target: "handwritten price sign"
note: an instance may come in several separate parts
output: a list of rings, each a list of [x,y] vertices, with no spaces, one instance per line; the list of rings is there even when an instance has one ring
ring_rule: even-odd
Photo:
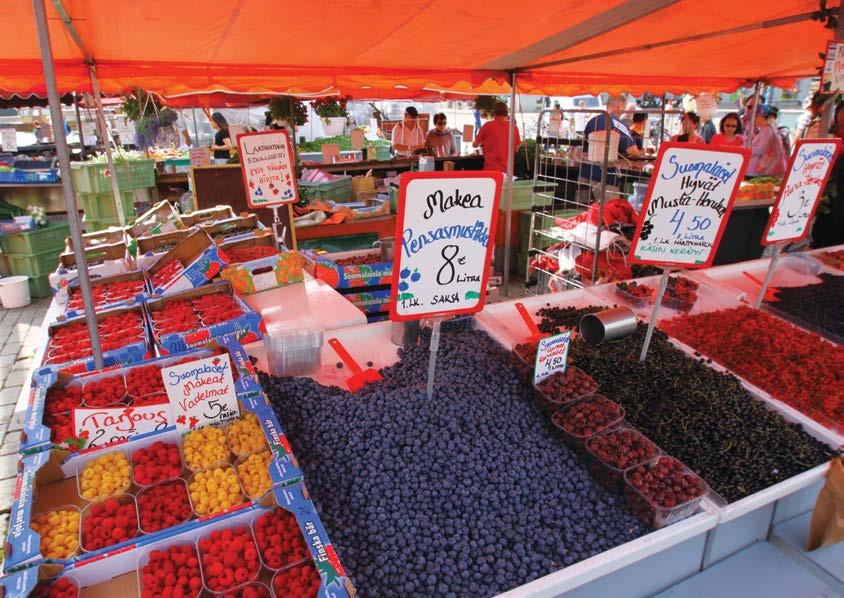
[[[391,319],[395,321],[413,320],[450,314],[465,314],[480,311],[484,305],[502,178],[499,172],[432,172],[405,174],[401,176],[396,234],[400,242],[395,252],[390,308]]]
[[[85,448],[91,448],[98,447],[125,440],[143,434],[162,430],[174,424],[170,404],[161,404],[137,407],[89,408],[74,408],[72,413],[74,425],[75,435],[80,438],[85,440]]]
[[[571,330],[561,334],[541,339],[538,346],[534,372],[534,384],[538,384],[556,372],[565,372],[567,365],[567,356],[570,344],[571,334]]]
[[[792,242],[800,240],[808,234],[809,224],[814,214],[840,148],[840,142],[832,139],[799,140],[792,155],[768,224],[761,243],[767,245],[783,242]]]
[[[293,149],[287,131],[282,129],[238,135],[237,143],[241,161],[243,178],[248,207],[252,208],[275,207],[298,200],[295,171],[293,165]]]
[[[749,150],[736,148],[707,149],[680,143],[664,143],[660,150],[642,209],[642,216],[637,225],[630,252],[631,262],[688,268],[703,268],[711,265],[732,208],[739,182],[743,179],[749,158]]]
[[[223,423],[239,416],[239,407],[233,381],[230,356],[224,354],[161,369],[176,428],[181,432],[186,432],[206,425]]]

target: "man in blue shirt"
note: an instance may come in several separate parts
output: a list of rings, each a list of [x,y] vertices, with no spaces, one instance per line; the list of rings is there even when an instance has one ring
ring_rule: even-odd
[[[615,115],[625,108],[626,102],[623,96],[610,96],[607,105],[607,112],[609,112],[613,131],[619,135],[618,154],[626,156],[636,156],[640,153],[628,127]],[[598,195],[603,166],[598,162],[585,162],[581,163],[579,175],[581,182],[594,186],[593,195]],[[586,141],[584,145],[584,156],[588,154],[588,138],[591,133],[606,130],[606,114],[598,114],[588,121],[584,129],[583,134]],[[618,192],[614,166],[608,166],[606,180],[608,191]],[[611,162],[615,162],[616,156],[609,156]]]

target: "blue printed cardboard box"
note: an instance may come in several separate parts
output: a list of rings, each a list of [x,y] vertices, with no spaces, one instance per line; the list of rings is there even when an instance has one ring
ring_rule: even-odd
[[[243,345],[262,339],[265,328],[262,317],[232,292],[231,285],[226,281],[225,281],[148,301],[145,306],[152,326],[152,335],[160,354],[168,354],[206,345],[214,339],[232,338]],[[240,311],[240,316],[224,321],[179,332],[167,332],[163,329],[158,329],[157,323],[166,319],[166,311],[168,304],[176,301],[189,300],[217,293],[221,293],[229,296]]]
[[[344,298],[357,307],[367,315],[380,313],[389,311],[390,288],[344,294]]]
[[[380,253],[369,250],[343,252],[327,254],[318,254],[313,251],[308,250],[301,252],[304,259],[305,269],[315,277],[322,280],[334,288],[339,289],[378,286],[391,284],[392,278],[392,262],[380,262]]]
[[[136,270],[117,275],[91,280],[92,291],[95,301],[95,311],[100,312],[122,307],[140,305],[150,297],[147,279],[142,272]],[[81,287],[77,281],[69,285],[64,317],[69,318],[80,317],[84,316],[84,308],[81,295]],[[117,293],[109,289],[110,285],[120,283],[133,283],[137,285],[137,291],[130,296],[125,293]]]
[[[268,518],[295,521],[307,551],[281,560],[281,567],[269,567],[266,539],[257,539],[256,544],[262,565],[255,583],[275,588],[276,595],[292,595],[285,592],[285,572],[301,567],[308,567],[319,580],[318,598],[351,598],[356,592],[341,563],[303,483],[297,483],[269,492],[260,503],[213,518],[194,522],[190,527],[184,527],[166,534],[142,536],[120,548],[97,553],[88,553],[74,560],[63,563],[40,560],[33,561],[33,566],[15,569],[0,580],[7,597],[30,596],[40,580],[50,583],[65,577],[85,594],[110,595],[139,595],[144,592],[145,576],[152,572],[146,569],[153,551],[163,551],[176,546],[191,546],[200,560],[208,539],[216,532],[239,529],[251,531],[253,538],[265,538],[264,534],[256,533]]]
[[[147,269],[152,295],[161,295],[170,294],[198,287],[215,278],[228,263],[224,255],[204,230],[197,229],[178,242],[172,249],[163,255]],[[179,263],[176,270],[167,275],[167,270],[172,268],[175,262]]]
[[[89,276],[92,280],[124,273],[133,269],[134,261],[128,257],[125,243],[108,244],[84,250],[85,254]],[[49,275],[48,279],[52,292],[58,301],[63,301],[67,298],[68,287],[78,282],[78,273],[75,255],[71,250],[60,255],[57,270]]]
[[[212,343],[201,349],[149,360],[134,365],[74,375],[62,372],[47,371],[35,376],[21,432],[21,452],[28,453],[54,448],[63,450],[74,451],[84,448],[86,443],[72,433],[72,412],[59,406],[68,388],[82,389],[85,383],[103,378],[122,377],[127,388],[126,403],[131,404],[137,397],[130,396],[126,380],[134,371],[150,366],[162,368],[187,359],[201,359],[223,351],[230,355],[235,379],[235,389],[239,397],[246,397],[261,393],[261,387],[254,369],[242,346],[228,337],[219,343]],[[84,406],[84,401],[80,401],[79,406]]]

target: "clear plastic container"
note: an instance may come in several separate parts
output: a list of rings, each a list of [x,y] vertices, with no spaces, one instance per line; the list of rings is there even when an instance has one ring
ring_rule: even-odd
[[[624,420],[625,414],[623,407],[601,395],[591,395],[591,396],[580,399],[564,407],[553,414],[552,419],[553,424],[557,427],[564,442],[569,446],[582,454],[586,440],[595,435],[612,429]],[[565,429],[564,425],[567,420],[571,419],[573,409],[588,403],[600,403],[606,405],[607,409],[615,410],[618,414],[604,424],[585,434],[579,434],[571,432]]]
[[[594,379],[585,372],[574,366],[568,366],[564,372],[556,372],[535,386],[537,402],[541,410],[549,415],[553,414],[562,407],[573,403],[578,400],[595,394],[598,390],[598,386]],[[552,378],[556,378],[564,377],[567,381],[577,379],[582,379],[589,385],[587,390],[572,397],[562,397],[558,394],[553,393],[549,385],[553,382]]]
[[[138,559],[136,568],[138,585],[138,596],[144,596],[147,589],[144,583],[144,574],[143,569],[149,563],[151,552],[158,551],[164,552],[174,547],[189,547],[193,553],[193,557],[199,560],[200,556],[197,547],[193,541],[185,541],[165,547],[158,543],[148,547],[142,551]],[[199,566],[200,572],[200,578],[203,582],[195,591],[188,594],[183,594],[184,598],[196,598],[202,593],[204,586],[204,581],[201,566]],[[149,588],[150,592],[153,589]]]
[[[651,295],[643,296],[636,296],[616,286],[615,288],[615,292],[621,299],[635,307],[646,307],[654,301],[653,290]]]
[[[289,565],[279,570],[273,575],[272,582],[272,589],[277,597],[286,597],[291,595],[287,590],[289,586],[288,580],[292,572],[299,569],[308,568],[315,582],[320,581],[320,575],[312,559],[309,558],[300,562]],[[300,596],[296,598],[315,598],[316,593],[311,596]]]
[[[46,557],[49,558],[60,558],[69,559],[78,554],[81,550],[81,509],[75,505],[62,505],[51,509],[37,513],[32,513],[30,521],[30,528],[41,536],[41,542],[39,548],[43,557],[44,555],[45,545],[44,541],[45,539],[32,525],[39,516],[44,515],[48,517],[53,513],[61,511],[75,511],[77,515],[77,530],[75,535],[77,542],[77,546],[75,550],[69,552],[63,557]]]
[[[662,297],[661,305],[668,308],[681,311],[688,311],[692,309],[697,300],[689,302],[675,297],[671,297],[666,294]]]
[[[268,326],[264,339],[269,373],[274,376],[290,376],[307,374],[317,371],[321,364],[320,358],[323,341],[323,330],[316,328],[304,328],[285,322],[277,322]]]
[[[269,448],[258,417],[253,413],[245,413],[240,417],[231,421],[225,426],[226,438],[229,449],[237,458],[243,457],[257,451],[261,451]],[[260,446],[255,448],[241,447],[236,447],[232,437],[232,426],[239,422],[243,422],[251,420],[257,424],[257,430],[260,435]]]
[[[590,437],[585,443],[585,448],[589,458],[587,463],[590,473],[603,487],[612,492],[622,494],[624,487],[624,471],[630,467],[641,464],[662,454],[659,448],[652,441],[635,429],[627,425],[623,424],[615,428]],[[601,438],[617,434],[623,434],[630,437],[628,446],[636,445],[646,450],[646,456],[638,458],[628,458],[626,462],[616,464],[608,462],[598,455],[596,451],[596,445]]]
[[[103,374],[86,377],[82,383],[83,401],[83,406],[87,407],[100,408],[119,406],[128,402],[128,396],[126,390],[127,387],[125,377],[122,373],[108,372],[104,372]],[[112,401],[107,403],[90,405],[85,399],[85,396],[89,390],[102,380],[118,379],[122,382],[123,394],[119,397],[114,397]]]
[[[206,428],[212,427],[218,429],[222,432],[221,440],[225,449],[225,457],[222,457],[222,449],[220,452],[220,458],[211,462],[201,463],[192,462],[185,452],[185,441],[193,434],[197,434],[201,430],[193,430],[182,437],[181,446],[183,461],[186,467],[192,472],[200,471],[218,465],[231,463],[232,459],[232,452],[228,444],[227,436],[223,427],[217,426],[206,426]]]
[[[90,540],[86,545],[84,530],[84,525],[87,518],[92,516],[92,510],[110,500],[115,500],[122,505],[131,503],[135,511],[136,521],[138,513],[137,504],[134,496],[130,494],[123,494],[115,496],[92,503],[85,507],[82,511],[80,525],[81,543],[80,544],[83,551],[90,552],[107,548],[112,545],[110,544],[101,548],[94,548],[90,546]],[[129,539],[134,538],[141,534],[140,528],[136,525],[134,530],[128,529]]]
[[[293,513],[282,507],[277,507],[268,510],[264,513],[252,520],[252,531],[258,547],[260,559],[264,567],[269,570],[275,572],[294,564],[301,563],[304,559],[308,559],[311,557],[307,542],[302,534],[295,516]],[[288,523],[299,533],[301,554],[289,554],[279,555],[284,561],[280,565],[276,566],[268,561],[265,548],[261,543],[257,526],[259,519],[267,516],[274,517],[277,511],[283,512],[288,519]],[[283,547],[288,549],[289,553],[293,547],[287,542]],[[267,539],[275,538],[277,536],[271,536]]]
[[[148,483],[139,481],[136,475],[136,467],[132,459],[132,481],[140,488],[146,488],[168,480],[178,479],[182,478],[187,468],[184,462],[184,457],[180,445],[177,443],[161,441],[163,445],[168,446],[175,445],[178,450],[181,470],[179,476],[172,476],[164,478],[160,478]],[[131,458],[134,459],[134,455],[139,451],[149,449],[152,445],[137,449],[132,453]]]
[[[130,456],[124,450],[110,450],[98,454],[96,458],[91,460],[83,467],[78,470],[76,475],[77,489],[79,496],[88,501],[101,501],[111,497],[117,496],[128,492],[132,486],[134,477],[132,470],[132,464]],[[86,469],[93,466],[97,459],[111,453],[122,453],[126,458],[129,468],[129,473],[127,482],[122,486],[109,493],[90,498],[84,496],[83,491],[83,474]]]
[[[626,470],[624,475],[625,481],[624,493],[629,507],[634,514],[638,516],[643,523],[655,529],[665,527],[690,516],[696,512],[703,499],[709,492],[709,488],[705,481],[678,460],[665,454],[643,464],[631,467]],[[631,482],[631,478],[639,469],[644,473],[649,472],[652,467],[666,460],[679,464],[682,468],[682,476],[692,476],[702,490],[700,495],[680,504],[669,507],[661,506],[640,492]]]
[[[804,275],[815,276],[820,272],[822,265],[820,261],[809,255],[800,252],[788,254],[783,261],[787,264],[788,267]]]
[[[533,357],[530,361],[524,357],[528,347],[538,348],[538,342],[525,342],[514,344],[510,354],[509,361],[510,366],[524,384],[532,385],[535,366],[535,360],[536,350],[532,352]]]
[[[213,594],[216,595],[214,596],[225,594],[226,597],[237,598],[242,598],[246,589],[256,593],[260,597],[273,598],[274,595],[266,584],[258,582],[249,582],[233,589]],[[254,595],[251,592],[250,595]]]
[[[187,481],[188,493],[192,509],[199,517],[205,517],[209,515],[216,515],[235,508],[247,502],[243,489],[236,471],[231,464],[219,464],[197,472],[193,473]],[[233,472],[238,485],[238,490],[240,494],[240,502],[225,508],[217,508],[210,505],[205,509],[202,505],[197,503],[191,491],[191,486],[196,479],[198,474],[204,474],[212,472],[217,469],[228,469]]]
[[[244,493],[249,499],[254,500],[262,498],[272,487],[273,483],[269,473],[269,464],[272,462],[273,452],[267,448],[260,451],[256,451],[242,456],[237,460],[234,466]],[[258,455],[264,458],[268,456],[267,473],[266,488],[261,489],[257,492],[250,492],[245,483],[240,469],[244,462],[254,455]]]
[[[44,587],[44,591],[48,591],[47,588],[51,588],[61,579],[66,579],[76,588],[76,597],[79,598],[81,595],[81,588],[79,583],[76,579],[72,572],[65,571],[63,574],[51,579],[39,579],[35,587],[35,591],[29,595],[39,595],[40,590],[41,592]],[[50,594],[42,593],[41,595],[48,595]]]
[[[233,529],[242,528],[248,532],[248,537],[251,541],[251,546],[244,546],[239,556],[248,550],[253,548],[257,556],[258,551],[256,542],[250,524],[242,524],[240,525],[231,525],[224,528],[214,527],[204,533],[196,539],[197,550],[200,556],[203,582],[203,587],[209,592],[216,594],[226,593],[230,590],[258,581],[261,574],[260,558],[258,558],[259,566],[257,570],[247,578],[241,580],[233,579],[232,583],[224,588],[211,589],[208,585],[210,579],[205,567],[202,563],[205,553],[202,548],[206,541],[211,541],[211,537],[216,531],[221,533],[228,529]],[[224,571],[231,569],[224,566]]]
[[[138,511],[138,519],[140,531],[146,534],[159,532],[189,521],[195,517],[195,514],[186,483],[183,479],[176,478],[174,479],[167,479],[146,487],[137,494],[136,500]],[[184,489],[186,499],[190,509],[188,516],[177,522],[169,526],[156,529],[144,529],[141,516],[143,513],[142,500],[145,496],[159,487],[165,485],[181,485]]]

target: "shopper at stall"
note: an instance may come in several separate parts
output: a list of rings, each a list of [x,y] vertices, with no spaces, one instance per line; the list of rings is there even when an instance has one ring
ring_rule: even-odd
[[[216,112],[210,115],[211,124],[216,131],[211,149],[213,150],[213,157],[216,159],[226,159],[230,158],[230,154],[232,147],[229,132],[229,124],[221,112]]]
[[[626,106],[626,99],[622,96],[611,96],[608,100],[606,109],[610,116],[611,138],[617,133],[619,137],[618,150],[618,156],[639,156],[640,152],[629,130],[616,116]],[[602,178],[602,164],[583,160],[579,170],[579,182],[584,185],[579,191],[589,191],[593,199],[597,199]],[[585,143],[583,153],[588,157],[589,145],[589,136],[594,133],[606,131],[608,125],[605,114],[599,114],[589,120],[584,129]],[[606,184],[606,190],[615,193],[619,191],[615,167],[610,165],[607,169]],[[610,162],[616,161],[617,156],[610,156]]]
[[[767,121],[770,114],[770,107],[762,103],[757,107],[755,121],[756,130],[751,143],[751,157],[746,174],[751,177],[760,176],[782,176],[786,168],[787,156],[775,127]]]
[[[645,129],[648,118],[648,114],[643,112],[637,112],[633,114],[632,120],[632,124],[630,128],[630,133],[639,151],[643,151],[644,147],[644,139]]]
[[[710,145],[731,146],[741,147],[745,145],[745,140],[742,134],[742,130],[739,115],[735,112],[729,112],[721,120],[719,124],[719,133],[715,134],[709,142]]]
[[[844,159],[839,155],[827,181],[821,201],[818,207],[812,230],[812,247],[816,248],[833,246],[844,243]],[[831,131],[837,138],[844,139],[844,103],[840,103],[835,107],[834,120],[831,127]]]
[[[689,111],[684,113],[681,119],[681,125],[683,133],[672,137],[671,141],[696,144],[706,144],[705,139],[697,133],[697,129],[700,123],[700,118],[694,111]]]
[[[483,151],[485,170],[495,170],[503,172],[507,170],[509,129],[508,108],[504,102],[496,102],[493,110],[494,118],[483,125],[473,142],[473,148],[481,147]],[[514,153],[522,145],[518,127],[514,124],[514,144],[512,149]]]
[[[436,113],[433,118],[434,128],[428,131],[425,144],[426,149],[429,153],[435,156],[455,156],[460,155],[454,137],[453,132],[446,127],[447,123],[446,115],[443,113]]]
[[[701,135],[704,139],[707,144],[709,144],[716,133],[716,128],[712,118],[710,117],[705,119],[705,121],[701,129]]]
[[[393,128],[391,140],[393,150],[398,156],[409,157],[413,155],[425,147],[425,136],[418,122],[418,111],[414,106],[409,106],[405,109],[403,122],[399,123]]]
[[[750,95],[744,99],[740,117],[742,128],[745,132],[746,136],[750,134],[751,126],[754,123],[750,123],[753,112],[753,108],[755,101],[754,95]]]

